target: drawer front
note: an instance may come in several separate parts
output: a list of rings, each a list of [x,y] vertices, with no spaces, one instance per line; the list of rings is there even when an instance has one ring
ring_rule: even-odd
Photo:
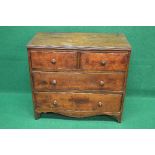
[[[72,111],[79,112],[77,111],[84,112],[108,112],[120,112],[121,102],[122,95],[120,94],[101,94],[81,93],[34,93],[34,98],[35,96],[36,103],[35,108],[36,106],[36,111],[41,112],[58,112],[62,113],[65,111]]]
[[[68,70],[72,69],[76,69],[77,63],[77,53],[75,52],[49,52],[43,51],[45,52],[38,51],[40,52],[34,51],[31,52],[32,69],[34,69],[38,70],[36,69],[40,70],[38,69],[45,70],[59,70],[64,69]]]
[[[124,87],[124,73],[91,73],[67,72],[33,72],[34,89],[38,91],[65,90],[105,90],[122,91]]]
[[[125,71],[127,70],[127,66],[129,57],[129,54],[124,52],[125,53],[92,53],[88,52],[90,53],[82,53],[81,56],[81,69],[86,70],[94,70],[105,71],[103,70],[112,71]]]

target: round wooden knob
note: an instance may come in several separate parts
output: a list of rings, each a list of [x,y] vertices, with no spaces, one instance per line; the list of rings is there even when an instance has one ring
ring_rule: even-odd
[[[54,106],[57,106],[58,104],[56,100],[54,100],[53,103]]]
[[[98,107],[102,107],[103,105],[103,103],[102,102],[98,102]]]
[[[104,81],[100,81],[100,86],[104,86]]]
[[[52,85],[56,85],[57,83],[57,81],[55,80],[53,80],[51,81]]]
[[[103,60],[101,62],[102,67],[103,66],[105,66],[107,62]]]
[[[52,59],[51,62],[52,64],[56,64],[56,60],[54,59]]]

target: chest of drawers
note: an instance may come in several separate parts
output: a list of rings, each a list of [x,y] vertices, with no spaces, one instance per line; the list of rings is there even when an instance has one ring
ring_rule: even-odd
[[[28,53],[30,74],[31,80],[33,101],[34,105],[34,111],[36,119],[40,117],[41,113],[46,113],[51,112],[67,116],[80,118],[85,117],[99,115],[109,115],[115,117],[120,123],[123,110],[123,105],[125,94],[129,60],[131,51],[131,47],[126,38],[123,34],[87,33],[37,33],[27,45]]]

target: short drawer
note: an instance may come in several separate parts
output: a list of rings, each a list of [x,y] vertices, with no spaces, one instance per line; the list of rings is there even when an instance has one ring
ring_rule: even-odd
[[[102,94],[82,93],[58,93],[54,93],[48,92],[50,93],[34,93],[34,97],[36,102],[36,111],[39,112],[59,112],[69,111],[92,112],[120,112],[121,102],[122,95],[120,94]]]
[[[61,69],[69,70],[76,69],[77,65],[77,53],[75,52],[68,52],[62,51],[64,52],[58,51],[47,51],[49,50],[42,51],[32,50],[31,53],[31,59],[32,69],[41,70],[47,70],[51,71],[56,70],[63,70]]]
[[[49,91],[54,90],[52,91],[59,90],[101,90],[105,90],[122,91],[124,88],[124,84],[125,74],[123,73],[91,73],[73,72],[34,72],[32,73],[34,85],[34,89],[38,91]]]
[[[85,70],[89,70],[110,71],[126,71],[127,69],[127,67],[129,56],[128,52],[121,52],[123,53],[115,52],[116,53],[111,52],[103,53],[84,52],[82,53],[81,54],[81,69]]]

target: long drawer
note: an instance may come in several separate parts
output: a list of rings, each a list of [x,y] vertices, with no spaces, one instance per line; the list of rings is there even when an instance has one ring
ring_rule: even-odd
[[[120,94],[105,94],[81,93],[67,93],[63,92],[59,93],[44,92],[40,93],[34,93],[36,111],[39,112],[58,112],[63,114],[63,113],[72,111],[73,116],[75,113],[73,112],[87,112],[92,113],[97,112],[101,113],[106,112],[120,112],[121,103],[122,95]]]
[[[37,71],[32,73],[34,85],[34,90],[37,91],[46,91],[65,90],[100,90],[119,91],[123,91],[124,89],[124,84],[125,74],[123,73],[96,73],[76,72],[41,72]]]

